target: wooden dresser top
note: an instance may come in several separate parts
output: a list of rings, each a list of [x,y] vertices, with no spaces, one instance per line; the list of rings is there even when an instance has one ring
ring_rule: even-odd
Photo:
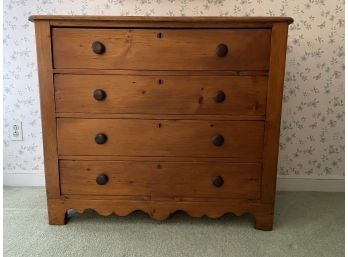
[[[87,25],[94,26],[98,25],[113,26],[118,27],[116,26],[147,27],[186,27],[190,28],[203,27],[223,28],[234,27],[272,27],[272,23],[285,22],[291,24],[294,20],[290,17],[215,17],[202,16],[198,17],[159,17],[149,16],[145,17],[141,16],[84,16],[62,15],[34,15],[29,17],[29,20],[33,22],[42,20],[51,22],[51,25],[59,26],[60,25],[68,26],[74,23],[74,26],[82,26]]]

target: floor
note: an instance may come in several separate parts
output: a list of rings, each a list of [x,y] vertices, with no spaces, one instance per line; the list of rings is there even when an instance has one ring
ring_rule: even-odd
[[[48,226],[47,221],[45,194],[44,188],[4,188],[4,257],[15,257],[19,256],[28,257],[58,257],[62,256],[87,257],[139,257],[180,257],[225,257],[229,256],[238,257],[302,257],[337,257],[344,256],[344,193],[282,192],[277,193],[274,230],[270,232],[257,231],[253,227],[253,220],[251,216],[236,217],[232,215],[225,215],[219,219],[199,218],[192,218],[183,213],[176,213],[164,222],[153,221],[145,214],[141,212],[134,213],[127,217],[118,217],[113,215],[108,217],[102,217],[92,211],[88,211],[83,214],[75,214],[66,226]]]

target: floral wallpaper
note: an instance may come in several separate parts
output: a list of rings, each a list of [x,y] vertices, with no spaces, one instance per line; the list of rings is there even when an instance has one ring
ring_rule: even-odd
[[[27,20],[29,15],[36,14],[101,15],[194,16],[291,16],[296,21],[289,27],[288,52],[287,60],[278,172],[280,176],[293,177],[326,178],[343,178],[344,174],[344,30],[344,0],[338,0],[160,0],[37,0],[4,0],[4,172],[43,172],[43,162],[38,85],[34,31],[34,25]],[[23,121],[24,141],[9,141],[10,124],[15,120]]]

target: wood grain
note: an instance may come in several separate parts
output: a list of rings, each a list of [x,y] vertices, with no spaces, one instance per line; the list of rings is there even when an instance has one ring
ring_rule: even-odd
[[[134,76],[100,75],[54,75],[55,87],[56,111],[61,112],[95,113],[158,114],[211,114],[222,115],[226,114],[233,115],[265,115],[267,87],[267,77],[251,77],[229,76],[224,77],[214,76]],[[93,98],[93,92],[98,89],[103,90],[106,94],[106,99],[99,101]],[[221,103],[217,103],[214,99],[215,93],[222,90],[226,95],[226,99]]]
[[[288,27],[286,23],[275,23],[272,30],[272,45],[270,65],[270,70],[268,86],[267,106],[266,115],[263,160],[262,191],[262,201],[266,203],[274,203],[276,186],[277,168],[279,145],[280,126],[282,106],[283,89],[287,42],[287,37]]]
[[[252,161],[259,159],[262,155],[264,122],[260,121],[201,121],[179,120],[148,120],[80,119],[58,118],[58,144],[59,154],[64,155],[111,155],[134,156],[172,156],[221,157],[247,157]],[[212,137],[217,134],[224,135],[225,143],[221,146],[215,146],[212,142]],[[94,141],[95,135],[99,133],[103,133],[107,135],[108,139],[105,144],[96,144]]]
[[[119,29],[80,29],[52,28],[54,68],[84,68],[107,69],[186,70],[268,70],[270,45],[270,29],[208,30],[191,30],[159,29],[155,30]],[[91,46],[94,41],[102,42],[105,46],[106,50],[104,54],[98,55],[92,51]],[[216,57],[216,47],[221,43],[227,44],[229,51],[226,57]],[[158,39],[158,33],[162,33],[162,37]]]
[[[257,199],[260,197],[260,184],[261,168],[260,164],[240,163],[211,163],[197,162],[193,163],[187,162],[126,162],[122,161],[118,162],[78,161],[60,161],[60,168],[61,190],[63,195],[83,194],[92,195],[136,195],[170,197],[193,197],[234,198]],[[104,185],[98,185],[95,178],[102,173],[108,177],[108,182]],[[225,183],[220,187],[215,187],[212,182],[213,176],[221,176]]]
[[[44,154],[45,176],[46,189],[48,198],[59,198],[60,194],[59,175],[56,130],[55,107],[54,91],[52,70],[51,47],[51,39],[49,22],[45,21],[39,21],[35,23],[35,28],[37,47],[38,73],[39,77],[40,95],[41,118]]]

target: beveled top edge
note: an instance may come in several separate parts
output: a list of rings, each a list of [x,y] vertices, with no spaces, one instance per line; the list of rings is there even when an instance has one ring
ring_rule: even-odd
[[[268,22],[286,22],[289,24],[293,23],[293,18],[280,16],[276,17],[272,16],[236,16],[232,17],[222,16],[179,16],[181,17],[175,16],[176,17],[170,16],[99,16],[61,15],[33,15],[29,17],[29,21],[34,22],[40,20],[70,21],[97,21],[130,22],[148,23],[161,22],[182,22],[186,23],[195,22],[201,23],[208,22],[241,22],[245,23]]]

